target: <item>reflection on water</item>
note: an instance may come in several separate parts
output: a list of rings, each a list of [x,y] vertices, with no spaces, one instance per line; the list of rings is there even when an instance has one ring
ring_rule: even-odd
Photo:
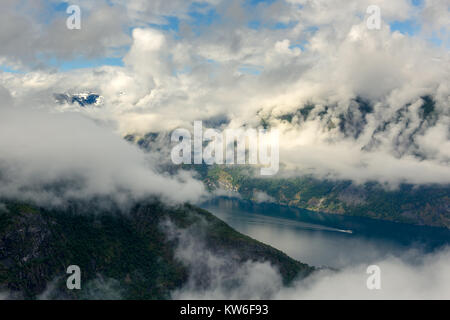
[[[303,262],[318,266],[323,265],[339,268],[357,264],[367,264],[392,255],[407,260],[417,256],[417,251],[426,253],[431,252],[445,245],[450,244],[450,229],[416,226],[362,218],[317,213],[273,204],[253,204],[247,201],[225,198],[217,198],[201,206],[208,210],[240,232],[283,251],[292,257]]]

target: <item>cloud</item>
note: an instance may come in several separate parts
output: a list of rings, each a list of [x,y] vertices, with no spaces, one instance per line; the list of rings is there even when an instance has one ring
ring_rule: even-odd
[[[444,39],[444,44],[449,45],[450,35],[448,34],[449,30],[449,25],[448,21],[450,18],[450,8],[448,2],[444,0],[425,0],[424,3],[424,8],[420,15],[420,17],[423,22],[425,32],[430,35],[434,32]]]
[[[88,59],[106,56],[114,56],[118,48],[125,46],[130,43],[130,37],[124,32],[127,18],[119,6],[113,7],[102,1],[86,6],[86,2],[81,3],[81,30],[69,30],[66,25],[66,21],[69,16],[65,11],[53,11],[49,6],[50,2],[41,0],[33,1],[26,1],[19,5],[15,1],[2,1],[0,13],[0,40],[3,44],[0,50],[0,63],[27,70],[39,68],[50,68],[52,61],[57,64],[62,61],[66,61],[82,57]],[[62,5],[54,0],[52,5]]]
[[[9,197],[35,201],[41,203],[59,204],[70,199],[88,200],[97,197],[112,197],[119,202],[151,196],[160,196],[164,201],[180,203],[187,201],[196,201],[203,193],[203,186],[186,172],[182,172],[174,176],[170,176],[159,170],[157,162],[153,162],[151,155],[146,155],[136,147],[123,140],[107,123],[96,122],[82,115],[75,113],[51,113],[43,106],[32,108],[27,105],[6,106],[2,104],[0,108],[0,165],[1,181],[0,194],[4,197]]]
[[[121,286],[119,281],[111,278],[104,277],[98,273],[96,278],[89,280],[84,286],[78,298],[82,300],[119,300],[123,299],[123,289]],[[37,300],[58,300],[73,299],[78,296],[72,294],[68,291],[63,289],[65,285],[65,280],[60,277],[49,282],[43,292],[36,297]]]
[[[449,280],[449,272],[450,252],[448,248],[437,253],[428,255],[420,258],[420,262],[416,264],[410,264],[393,257],[374,263],[381,268],[381,290],[367,290],[366,281],[369,275],[366,273],[367,265],[347,268],[338,272],[323,271],[304,282],[296,284],[293,288],[280,291],[275,295],[274,299],[355,299],[359,300],[370,299],[387,299],[391,300],[408,299],[449,299],[450,295]]]
[[[214,252],[207,247],[201,234],[192,227],[187,229],[178,229],[170,221],[163,226],[170,240],[176,240],[177,246],[175,254],[177,259],[187,266],[189,274],[188,282],[180,289],[175,290],[172,294],[172,299],[250,299],[257,295],[262,298],[268,298],[272,295],[273,291],[282,288],[282,279],[277,270],[267,262],[245,261],[239,261],[239,257],[230,252]]]
[[[0,292],[0,300],[7,300],[7,299],[9,296],[9,294],[5,292]]]
[[[267,194],[267,193],[260,191],[255,191],[253,195],[253,198],[255,202],[260,203],[271,202],[275,202],[275,199]]]
[[[29,103],[50,103],[49,98],[56,92],[95,90],[106,98],[102,108],[83,110],[82,115],[98,120],[117,123],[120,134],[158,132],[167,133],[178,127],[190,128],[194,120],[205,120],[223,117],[229,119],[228,127],[261,126],[261,116],[280,131],[280,159],[286,175],[311,173],[317,176],[352,180],[359,183],[374,180],[394,185],[404,182],[419,184],[450,182],[448,146],[450,116],[448,107],[450,91],[448,49],[429,42],[429,34],[420,31],[412,36],[391,30],[389,23],[414,19],[433,30],[442,29],[442,22],[448,13],[442,1],[426,1],[423,7],[414,6],[408,1],[346,1],[344,6],[341,1],[278,1],[273,4],[261,4],[250,9],[235,2],[210,1],[202,8],[186,2],[148,2],[135,0],[131,2],[113,1],[115,5],[107,9],[83,1],[79,2],[92,16],[119,11],[126,16],[113,23],[115,28],[123,21],[131,27],[130,46],[123,58],[124,67],[104,67],[55,73],[41,71],[25,74],[0,74],[0,83],[10,90],[15,99]],[[383,22],[380,30],[369,30],[366,25],[366,9],[369,4],[380,5]],[[152,28],[144,23],[156,22],[165,16],[174,16],[180,20],[180,30],[176,32]],[[204,13],[213,9],[219,17],[204,25],[192,23],[189,12],[198,10]],[[307,117],[295,115],[291,124],[281,119],[295,113],[308,104],[316,105]],[[426,120],[423,113],[424,95],[434,100],[434,109]],[[48,45],[49,50],[79,50],[61,41],[61,49]],[[368,103],[371,111],[362,111],[357,98]],[[86,24],[87,33],[99,32],[95,25]],[[259,21],[258,27],[251,27],[251,21]],[[11,53],[20,50],[11,46]],[[112,28],[111,34],[121,34]],[[79,111],[72,107],[67,112]],[[435,26],[427,20],[437,21]]]
[[[450,267],[450,250],[447,248],[435,253],[423,255],[412,251],[405,257],[396,257],[390,256],[370,263],[378,266],[381,271],[381,290],[368,290],[366,283],[369,276],[367,272],[368,264],[349,265],[337,271],[323,269],[302,280],[295,281],[290,286],[284,286],[279,271],[268,263],[253,262],[248,261],[239,265],[231,263],[229,257],[216,255],[202,247],[199,243],[183,238],[183,245],[178,250],[178,256],[190,269],[190,279],[184,287],[173,292],[174,299],[272,299],[298,300],[319,299],[354,299],[358,300],[373,299],[386,299],[390,300],[409,299],[450,299],[450,288],[448,287]],[[200,275],[209,275],[208,285],[199,286],[197,281]]]

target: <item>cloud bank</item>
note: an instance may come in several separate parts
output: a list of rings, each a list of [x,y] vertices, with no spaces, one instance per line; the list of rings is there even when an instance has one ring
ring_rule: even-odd
[[[428,299],[450,299],[450,289],[448,285],[450,279],[450,251],[448,247],[437,252],[424,255],[418,251],[411,250],[400,256],[390,256],[370,263],[378,266],[381,271],[381,290],[369,290],[366,283],[369,276],[367,272],[368,264],[349,265],[337,271],[321,270],[304,279],[296,281],[288,286],[284,286],[281,276],[277,269],[267,262],[248,261],[240,264],[233,262],[232,257],[215,254],[205,249],[200,240],[186,234],[181,234],[182,243],[177,250],[177,257],[190,268],[190,278],[187,284],[182,288],[173,292],[173,299],[233,299],[237,300],[244,299],[281,299],[285,300],[348,299],[364,300],[369,299],[407,300]],[[199,285],[199,279],[209,274],[208,285]]]
[[[178,127],[190,128],[194,120],[229,119],[227,127],[260,126],[263,120],[271,126],[280,130],[280,160],[289,175],[311,173],[319,177],[353,180],[358,183],[373,180],[394,185],[402,182],[421,184],[450,182],[449,152],[450,120],[450,67],[447,42],[449,9],[445,1],[424,1],[420,7],[408,1],[347,1],[295,0],[261,3],[250,8],[238,1],[207,0],[201,7],[190,1],[136,1],[110,1],[109,7],[100,2],[77,1],[86,16],[81,33],[66,31],[62,13],[53,16],[49,25],[43,25],[37,18],[45,8],[43,1],[18,10],[9,2],[5,2],[6,14],[13,13],[42,27],[31,40],[9,41],[0,56],[3,61],[12,61],[14,52],[31,53],[35,58],[46,54],[66,57],[115,56],[111,52],[120,47],[124,66],[106,66],[57,72],[43,60],[40,67],[24,74],[0,73],[0,83],[8,89],[16,99],[30,103],[53,103],[51,98],[54,93],[92,90],[106,97],[101,108],[80,111],[84,116],[115,123],[121,135],[154,132],[166,133]],[[366,9],[370,3],[380,6],[382,22],[380,30],[369,30],[366,25]],[[14,54],[18,66],[33,67],[32,58]],[[412,34],[395,30],[397,22],[411,25]],[[59,111],[80,112],[76,106],[55,106]],[[7,24],[18,31],[22,20],[17,19]],[[31,37],[34,33],[21,28],[21,37]],[[33,48],[21,48],[21,43],[30,43]],[[307,112],[301,110],[310,105],[315,107]],[[176,22],[170,23],[168,16],[174,17]],[[121,32],[124,24],[130,32]]]
[[[15,105],[12,97],[7,96],[3,88],[4,99],[0,106],[0,177],[1,184],[0,191],[1,197],[35,201],[41,204],[61,205],[67,200],[86,200],[108,196],[121,203],[131,199],[138,200],[146,197],[157,196],[170,203],[194,202],[202,196],[204,187],[185,172],[170,176],[161,170],[150,154],[145,154],[136,147],[123,140],[107,123],[96,122],[82,115],[75,113],[53,113],[44,107],[32,108],[27,105]],[[13,105],[4,105],[3,102],[8,100]]]

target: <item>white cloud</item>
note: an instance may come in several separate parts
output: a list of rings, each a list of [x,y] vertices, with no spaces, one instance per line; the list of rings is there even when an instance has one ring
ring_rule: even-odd
[[[186,201],[196,201],[203,193],[203,185],[191,177],[189,173],[182,172],[174,176],[169,176],[159,171],[157,162],[152,159],[151,155],[146,155],[136,147],[126,142],[109,127],[107,123],[97,122],[76,113],[51,113],[45,108],[38,109],[23,105],[6,106],[2,104],[0,108],[0,165],[1,179],[0,194],[5,197],[33,200],[42,203],[59,204],[69,199],[88,199],[112,196],[119,202],[131,199],[140,199],[154,195],[161,196],[163,200],[179,203]]]
[[[210,1],[209,5],[196,10],[214,9],[222,18],[211,25],[198,26],[200,34],[181,31],[182,37],[174,37],[173,33],[149,28],[140,23],[131,33],[132,44],[124,59],[125,67],[105,67],[60,73],[36,72],[23,75],[1,73],[0,83],[7,88],[15,99],[35,103],[47,103],[54,92],[94,90],[106,96],[103,108],[82,111],[85,116],[116,123],[121,134],[171,131],[177,127],[190,127],[194,120],[222,117],[230,118],[230,126],[259,125],[258,112],[271,118],[271,125],[279,128],[281,133],[281,161],[288,169],[312,172],[320,176],[331,176],[360,182],[373,179],[394,184],[404,181],[414,183],[450,183],[447,151],[449,115],[450,74],[448,49],[430,44],[427,35],[420,33],[412,37],[391,31],[388,23],[396,20],[419,19],[431,9],[434,22],[446,16],[443,3],[427,1],[423,10],[406,1],[345,1],[281,1],[270,6],[261,4],[252,10],[247,10],[235,2]],[[126,12],[128,24],[173,14],[184,24],[189,18],[190,4],[135,1],[129,3],[115,1]],[[318,106],[305,121],[297,117],[298,123],[290,126],[274,118],[296,110],[308,102],[315,102]],[[381,30],[368,30],[365,21],[365,10],[369,4],[378,4],[381,9],[383,22]],[[424,94],[435,98],[438,118],[435,122],[421,120],[420,109]],[[373,106],[373,113],[363,115],[351,100],[358,96],[368,99]],[[297,21],[293,28],[277,29],[264,26],[277,21]],[[345,135],[338,129],[342,116],[349,118]],[[261,19],[262,25],[259,29],[247,28],[251,19]],[[81,1],[88,11],[97,12],[98,6]],[[242,67],[257,69],[260,74],[254,75],[242,71]],[[408,104],[412,105],[402,112],[402,120],[397,120],[399,110]],[[325,117],[320,116],[326,105],[329,111]],[[96,28],[88,26],[88,32],[94,32]],[[11,46],[12,53],[21,49]],[[66,46],[62,41],[60,51]]]
[[[255,191],[253,195],[253,200],[257,202],[257,203],[272,202],[276,202],[274,198],[270,196],[266,193],[261,191]]]
[[[366,281],[369,276],[366,272],[367,265],[347,268],[336,273],[324,271],[302,283],[298,283],[295,287],[280,291],[276,294],[275,299],[355,299],[359,300],[372,299],[386,299],[390,300],[411,299],[450,299],[450,289],[448,285],[450,279],[449,270],[450,255],[448,249],[435,254],[431,254],[421,258],[419,264],[410,264],[394,257],[375,263],[381,268],[381,290],[369,290],[366,286]]]
[[[119,47],[125,46],[130,43],[130,39],[124,31],[127,18],[119,7],[112,7],[101,1],[93,5],[85,6],[86,2],[81,3],[81,30],[69,30],[66,25],[66,20],[69,16],[65,11],[54,13],[48,6],[48,1],[39,0],[35,1],[25,1],[19,7],[15,1],[7,1],[0,3],[0,40],[3,44],[0,48],[0,62],[21,69],[48,68],[48,61],[66,61],[82,57],[90,59],[108,56],[113,56]]]

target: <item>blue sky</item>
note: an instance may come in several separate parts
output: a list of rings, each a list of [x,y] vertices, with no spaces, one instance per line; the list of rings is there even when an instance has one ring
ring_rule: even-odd
[[[123,62],[122,57],[108,57],[93,59],[86,59],[82,57],[67,61],[58,61],[53,59],[49,61],[49,65],[56,67],[62,71],[68,71],[73,69],[90,68],[101,66],[124,66]]]

